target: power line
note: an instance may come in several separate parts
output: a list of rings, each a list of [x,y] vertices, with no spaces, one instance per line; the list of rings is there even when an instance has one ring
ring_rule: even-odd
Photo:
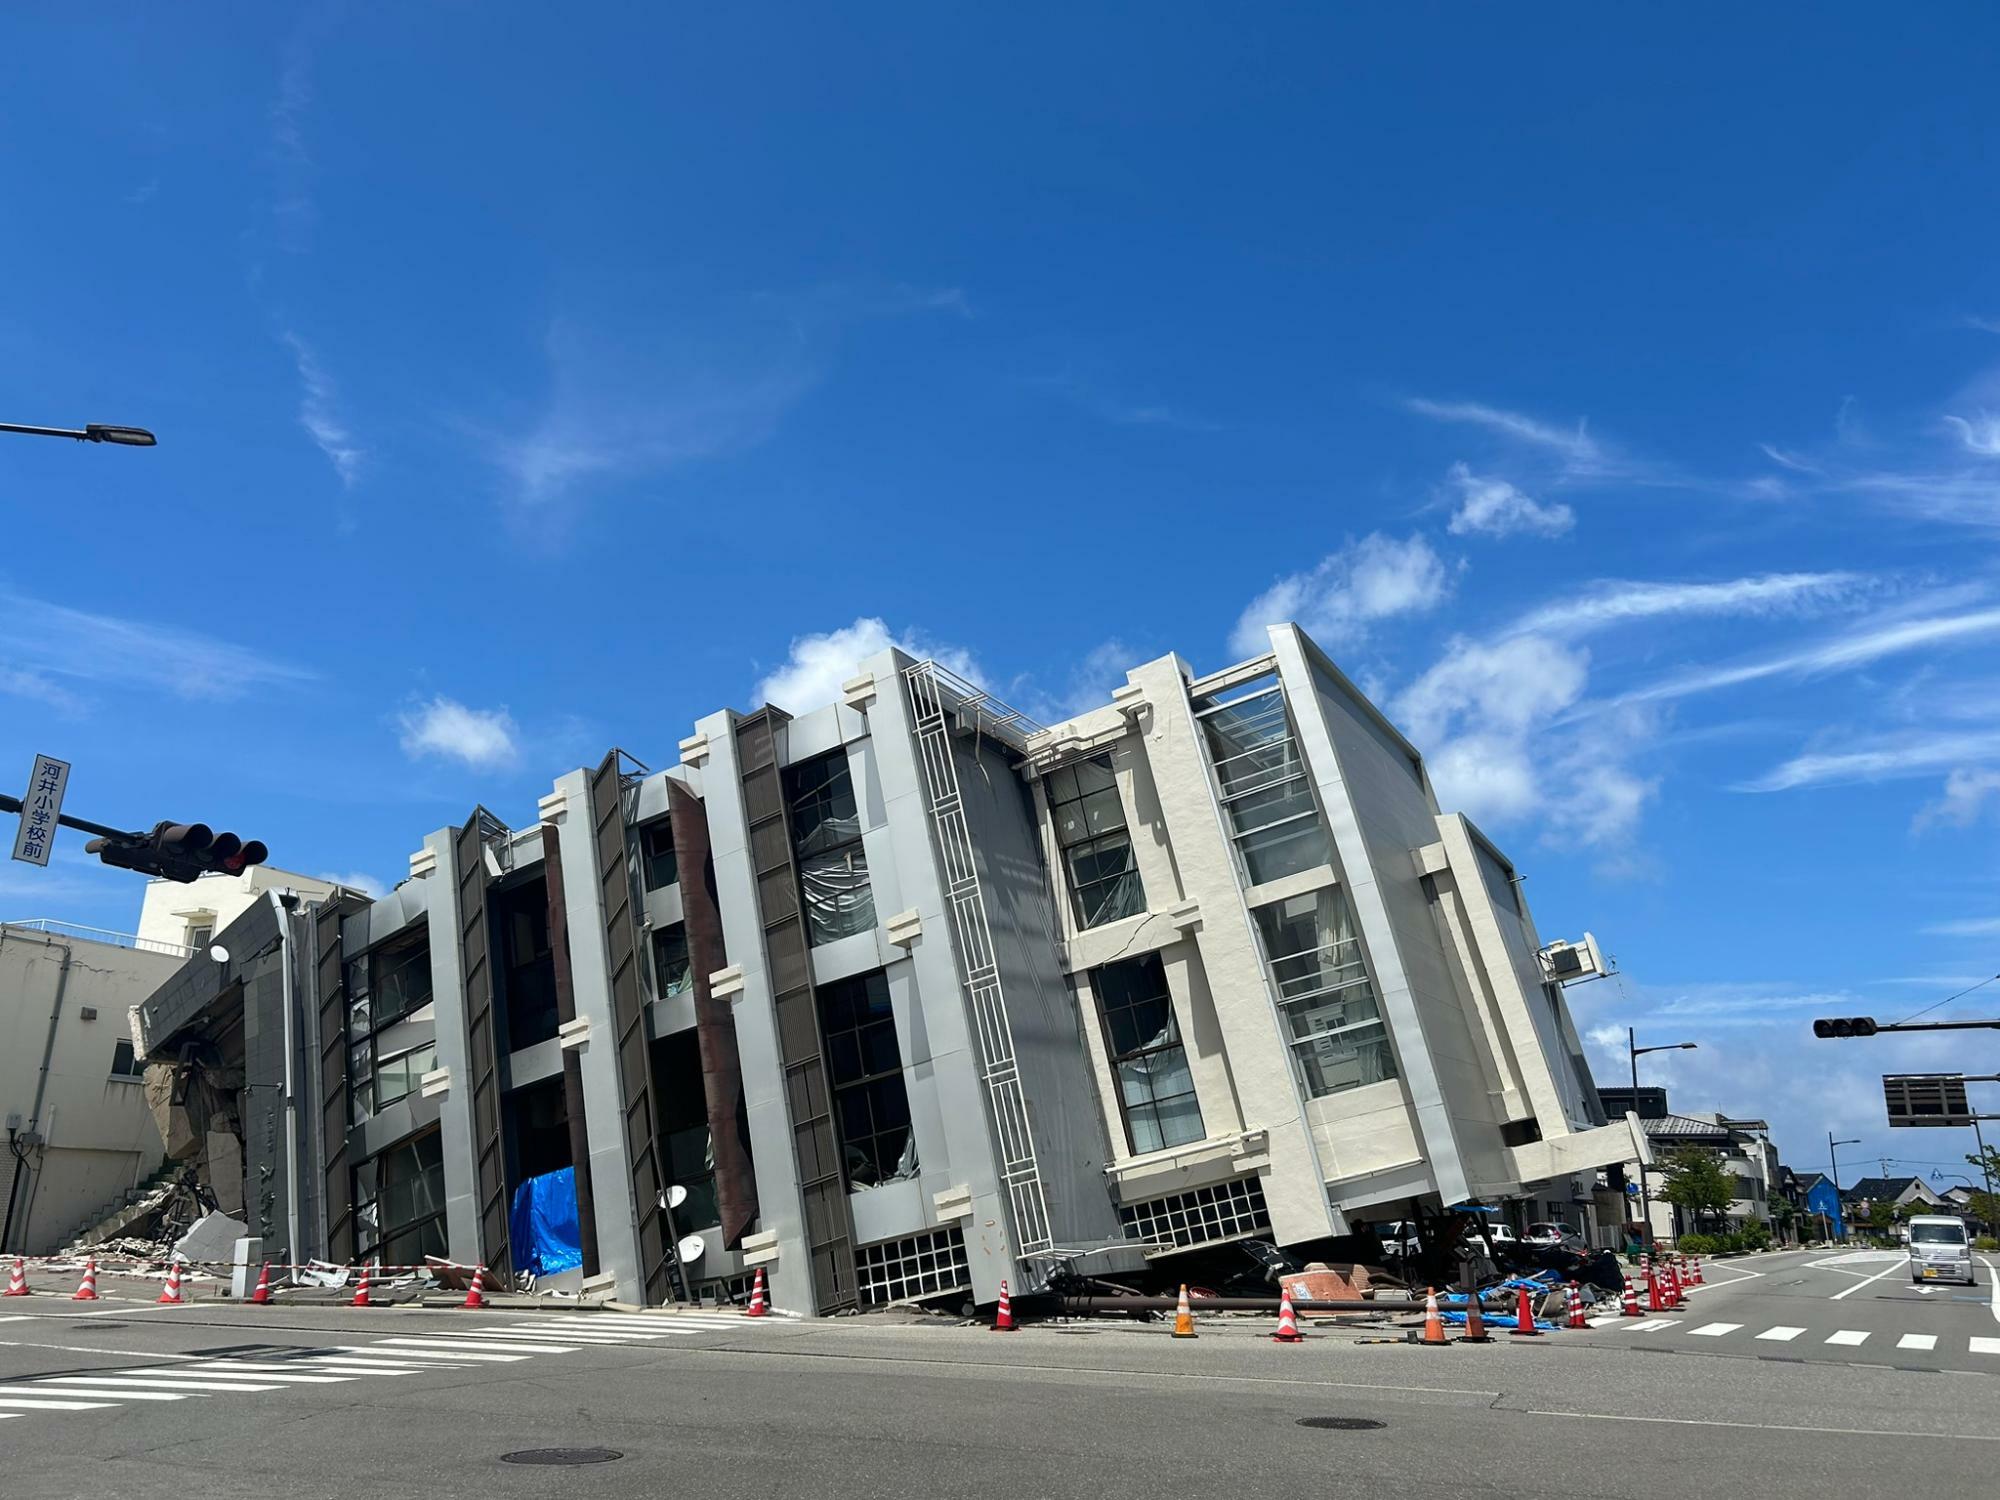
[[[2000,979],[2000,974],[1996,974],[1918,1011],[1891,1025],[1901,1025],[1937,1009]]]

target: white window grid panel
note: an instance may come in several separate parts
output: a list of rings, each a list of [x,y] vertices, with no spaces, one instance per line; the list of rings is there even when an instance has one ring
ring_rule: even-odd
[[[1180,1250],[1270,1231],[1269,1214],[1259,1178],[1251,1176],[1121,1207],[1120,1211],[1127,1237]]]
[[[967,1287],[971,1279],[962,1231],[955,1226],[919,1235],[860,1247],[856,1253],[860,1302],[875,1305]]]

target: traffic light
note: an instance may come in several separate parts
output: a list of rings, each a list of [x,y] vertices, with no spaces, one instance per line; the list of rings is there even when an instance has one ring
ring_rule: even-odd
[[[260,840],[245,841],[232,832],[214,833],[207,825],[160,822],[147,835],[93,838],[85,847],[104,863],[188,884],[208,873],[237,874],[268,859],[268,849]]]
[[[1868,1037],[1875,1035],[1878,1028],[1874,1019],[1866,1017],[1824,1018],[1813,1020],[1814,1035],[1821,1039]]]

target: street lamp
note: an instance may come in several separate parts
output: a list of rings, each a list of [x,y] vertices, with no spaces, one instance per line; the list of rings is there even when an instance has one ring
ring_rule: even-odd
[[[1837,1146],[1841,1144],[1860,1144],[1859,1138],[1844,1138],[1837,1141],[1829,1131],[1829,1146],[1832,1181],[1837,1207],[1841,1201],[1841,1190],[1838,1177]]]
[[[136,427],[91,423],[80,429],[67,429],[4,423],[0,423],[0,432],[68,438],[78,441],[140,447],[156,446],[156,436],[148,430]]]
[[[1628,1026],[1628,1049],[1631,1069],[1632,1107],[1635,1113],[1638,1108],[1638,1086],[1637,1057],[1644,1054],[1672,1050],[1695,1050],[1698,1043],[1688,1042],[1641,1047],[1636,1044],[1635,1030]],[[1642,1153],[1639,1165],[1640,1206],[1642,1215],[1642,1248],[1650,1248],[1652,1240],[1652,1225],[1647,1178],[1647,1167]]]

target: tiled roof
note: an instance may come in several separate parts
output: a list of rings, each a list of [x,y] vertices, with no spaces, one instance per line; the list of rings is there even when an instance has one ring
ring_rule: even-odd
[[[1649,1137],[1693,1140],[1697,1139],[1724,1142],[1732,1140],[1732,1132],[1727,1128],[1708,1121],[1672,1114],[1662,1117],[1642,1119],[1641,1124]]]

